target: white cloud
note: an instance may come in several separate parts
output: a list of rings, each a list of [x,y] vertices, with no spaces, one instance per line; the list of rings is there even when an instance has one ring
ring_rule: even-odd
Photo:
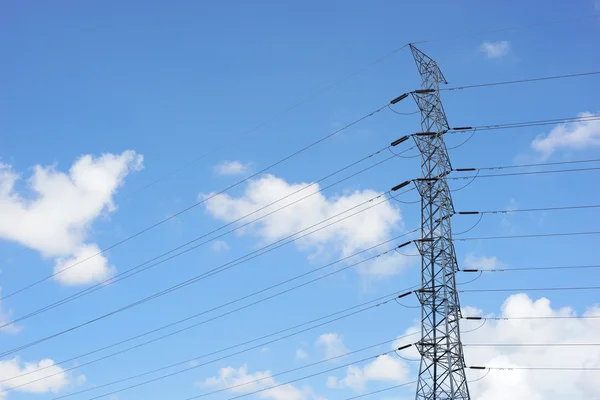
[[[267,388],[279,384],[273,377],[269,370],[255,372],[254,374],[248,373],[248,368],[246,364],[239,368],[229,367],[221,368],[217,376],[214,376],[197,383],[198,386],[214,388],[224,388],[241,385],[241,386],[229,389],[229,391],[236,393],[248,393]],[[286,384],[275,388],[266,390],[256,394],[256,396],[263,399],[282,400],[318,400],[321,398],[315,395],[310,387],[306,386],[299,388],[290,384]],[[261,381],[255,382],[257,380]]]
[[[305,350],[301,349],[297,349],[295,355],[296,358],[299,359],[305,359],[309,357],[309,355]]]
[[[278,240],[314,225],[328,218],[332,219],[314,229],[341,219],[371,206],[373,202],[367,203],[337,217],[332,217],[381,194],[372,190],[365,190],[327,197],[320,193],[315,194],[295,204],[290,204],[320,190],[317,184],[294,195],[289,195],[308,185],[304,183],[292,184],[272,175],[265,175],[260,178],[249,182],[243,194],[236,198],[222,193],[205,202],[207,211],[215,218],[227,222],[231,222],[262,207],[266,208],[250,217],[254,220],[286,205],[290,206],[264,218],[248,227],[241,230],[242,234],[253,234],[268,242]],[[295,242],[299,249],[309,252],[312,258],[320,256],[329,257],[336,253],[346,256],[360,249],[376,245],[390,238],[393,231],[402,227],[402,220],[400,210],[389,202],[385,202],[370,209],[346,219],[305,237]],[[267,205],[288,195],[286,199],[272,206]],[[210,195],[200,195],[202,199]],[[383,200],[379,198],[375,202]]]
[[[246,173],[250,169],[251,165],[249,162],[245,164],[239,161],[222,161],[214,167],[216,172],[221,175],[240,175]]]
[[[468,365],[479,365],[497,367],[600,367],[600,348],[592,346],[572,347],[471,347],[467,344],[482,343],[504,344],[521,343],[594,343],[598,341],[598,319],[538,319],[536,320],[511,320],[489,321],[479,329],[462,335],[465,346],[465,358]],[[491,371],[487,377],[470,385],[470,390],[473,396],[482,400],[553,400],[594,398],[600,391],[600,382],[597,372],[512,370],[514,371]],[[569,307],[552,308],[549,299],[543,298],[534,301],[524,294],[518,294],[509,297],[502,306],[500,317],[576,316],[575,311]],[[478,327],[478,322],[474,321],[468,324],[462,323],[461,330],[466,331]],[[483,375],[485,371],[468,371],[469,379],[475,379]],[[600,315],[600,306],[589,308],[585,315]]]
[[[73,382],[69,376],[62,367],[55,365],[54,361],[50,359],[43,359],[38,362],[27,362],[23,363],[17,358],[9,360],[0,361],[0,380],[5,380],[19,375],[28,374],[24,376],[7,381],[0,384],[0,389],[5,390],[30,382],[33,383],[13,389],[20,392],[35,393],[39,394],[51,392],[56,393],[71,384],[82,384],[86,379],[84,375],[78,375]]]
[[[336,357],[349,352],[343,342],[343,338],[337,333],[326,333],[321,335],[320,335],[316,342],[316,344],[324,348],[324,358],[328,359],[331,358]]]
[[[91,254],[99,246],[87,242],[91,225],[98,216],[117,210],[112,198],[119,187],[123,185],[125,177],[132,171],[136,171],[142,169],[143,157],[130,150],[118,155],[108,153],[96,158],[85,154],[75,162],[67,173],[60,172],[53,166],[35,166],[33,174],[27,181],[28,187],[27,195],[18,193],[15,187],[21,177],[8,165],[0,163],[0,239],[10,240],[40,252],[43,257],[56,259],[55,271],[65,267],[67,262],[83,258],[84,254]],[[57,280],[66,285],[91,283],[110,275],[113,271],[104,257],[96,257],[95,261],[91,260],[73,268],[73,272],[58,275]]]
[[[591,121],[585,121],[575,122],[559,125],[554,128],[546,135],[538,135],[531,144],[532,148],[541,154],[542,158],[548,158],[556,151],[561,149],[570,150],[582,150],[587,148],[600,146],[600,120],[593,120]],[[593,116],[588,112],[583,112],[578,114],[577,118],[583,118]]]
[[[212,242],[211,247],[213,251],[218,252],[222,252],[227,251],[229,250],[229,246],[225,241],[219,240],[215,240],[217,241]]]
[[[352,365],[348,367],[347,373],[345,377],[339,380],[332,376],[328,377],[327,384],[328,388],[350,388],[356,391],[365,391],[368,382],[382,382],[392,384],[400,384],[407,381],[409,373],[409,369],[405,362],[397,358],[386,354],[378,357],[373,361],[362,367]]]
[[[488,58],[499,58],[505,56],[509,53],[511,47],[509,41],[499,41],[495,42],[485,41],[480,45],[480,50],[485,53]]]
[[[468,253],[463,264],[467,269],[491,270],[506,267],[506,265],[500,261],[498,259],[496,256],[489,257],[481,256],[480,257],[476,256],[472,253]]]
[[[4,311],[2,300],[0,300],[0,326],[4,326],[3,328],[0,328],[0,332],[8,333],[13,334],[22,331],[23,327],[13,324],[8,325],[4,327],[11,319],[11,311]],[[0,298],[1,296],[1,287],[0,289]]]
[[[408,251],[405,251],[403,255],[396,252],[390,252],[382,255],[370,262],[367,262],[357,265],[357,271],[362,274],[373,278],[380,279],[399,274],[409,266],[420,261],[420,259],[411,255]]]
[[[116,270],[114,267],[108,264],[108,260],[101,254],[95,255],[101,251],[96,244],[85,244],[78,248],[72,256],[68,257],[63,257],[56,259],[56,263],[54,268],[55,278],[64,285],[83,285],[92,282],[98,282],[103,281],[113,276]],[[69,267],[75,264],[80,264],[70,269]],[[79,269],[79,265],[84,266]]]

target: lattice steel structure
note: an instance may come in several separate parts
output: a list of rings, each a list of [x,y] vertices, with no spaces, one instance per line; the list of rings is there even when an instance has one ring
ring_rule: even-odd
[[[460,310],[458,294],[456,290],[455,273],[458,267],[452,239],[451,218],[454,212],[451,195],[446,177],[452,170],[443,135],[448,131],[449,127],[439,94],[440,83],[447,83],[436,62],[412,45],[411,50],[421,77],[421,89],[412,93],[421,113],[421,132],[412,136],[421,154],[422,177],[415,181],[421,197],[422,214],[421,218],[422,238],[416,242],[422,258],[422,287],[417,293],[422,306],[422,315],[421,322],[422,336],[417,346],[421,355],[420,369],[416,396],[416,400],[470,400],[465,373],[465,366],[459,330]]]

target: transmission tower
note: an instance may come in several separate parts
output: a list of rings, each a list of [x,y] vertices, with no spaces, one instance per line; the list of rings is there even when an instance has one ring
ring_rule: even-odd
[[[451,195],[446,177],[452,170],[443,135],[448,131],[449,127],[439,94],[440,83],[447,83],[436,62],[412,45],[410,47],[421,77],[421,89],[413,92],[413,96],[420,110],[422,132],[412,135],[421,154],[422,178],[416,179],[416,185],[421,197],[421,220],[422,236],[417,245],[422,258],[422,286],[417,293],[422,308],[421,325],[421,339],[417,345],[421,358],[416,396],[417,400],[470,400],[466,378],[463,351],[459,331],[460,309],[455,277],[458,266],[452,239],[451,220],[454,210]]]

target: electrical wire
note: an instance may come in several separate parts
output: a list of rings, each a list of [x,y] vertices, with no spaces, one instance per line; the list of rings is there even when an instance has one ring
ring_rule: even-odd
[[[600,204],[595,204],[593,205],[581,205],[569,206],[547,207],[528,208],[522,209],[515,209],[493,210],[480,211],[466,212],[458,212],[454,215],[483,214],[499,214],[510,213],[525,212],[548,211],[564,210],[583,209],[600,208]]]
[[[600,268],[600,265],[573,265],[571,266],[563,266],[541,267],[525,267],[509,268],[487,269],[472,269],[462,270],[459,272],[467,272],[465,273],[476,272],[482,273],[487,272],[500,272],[523,271],[531,271],[554,270],[559,270],[582,269],[589,269]]]
[[[502,170],[507,169],[522,168],[543,166],[562,165],[569,164],[592,163],[596,162],[600,162],[600,159],[589,159],[585,160],[579,160],[556,162],[552,162],[529,164],[524,164],[503,166],[483,167],[476,168],[474,169],[482,171],[485,170]]]
[[[532,82],[552,80],[568,78],[577,77],[589,76],[596,75],[600,74],[600,71],[591,71],[593,72],[588,72],[571,74],[567,74],[551,76],[544,77],[530,78],[518,80],[506,81],[487,83],[469,85],[446,88],[440,88],[440,91],[451,91],[467,89],[476,88],[486,87],[515,84]]]
[[[537,343],[491,343],[493,344],[485,343],[463,343],[462,345],[465,347],[573,347],[588,346],[592,347],[596,346],[600,346],[600,343]]]
[[[458,129],[457,128],[451,129],[446,132],[453,134],[469,132],[473,130],[482,131],[505,129],[509,129],[529,127],[552,125],[595,121],[600,119],[600,114],[590,114],[590,115],[578,117],[570,117],[550,119],[543,120],[525,121],[513,123],[507,123],[488,125],[483,125]]]
[[[264,392],[279,387],[287,385],[303,380],[317,376],[337,370],[351,366],[351,365],[360,363],[375,359],[382,356],[387,355],[394,352],[394,350],[382,353],[372,356],[334,367],[308,375],[285,382],[250,392],[235,396],[236,397],[230,397],[229,400],[237,399]],[[198,397],[191,397],[184,400],[190,400]],[[87,399],[88,400],[93,400],[97,398]]]
[[[296,368],[277,373],[251,381],[241,383],[198,395],[184,399],[185,400],[191,400],[215,394],[252,384],[258,383],[264,380],[272,378],[318,365],[336,360],[354,354],[375,348],[387,344],[392,343],[400,338],[390,340],[349,352],[333,357],[301,366]],[[406,337],[415,335],[416,333],[401,336],[405,338]]]
[[[1,352],[0,357],[4,357],[15,352],[46,341],[91,324],[137,306],[202,280],[255,258],[314,233],[334,224],[342,221],[367,210],[389,201],[387,197],[386,199],[348,216],[330,223],[313,231],[285,242],[285,240],[322,223],[323,221],[289,236],[254,251],[233,261],[223,264],[219,267],[213,269],[191,278],[158,292],[105,314],[59,332],[2,353]],[[266,248],[278,242],[283,242],[274,247]],[[375,199],[384,196],[380,195],[372,199]],[[338,216],[334,216],[327,219],[329,220]]]
[[[343,399],[344,400],[353,400],[369,396],[391,390],[416,384],[419,382],[415,380],[416,381],[412,381],[397,385],[392,386],[374,391],[350,397]]]
[[[206,233],[170,250],[134,266],[126,270],[67,297],[22,316],[0,326],[0,329],[10,324],[21,321],[62,305],[106,287],[108,284],[112,284],[131,277],[202,246],[222,237],[230,233],[234,232],[271,215],[319,193],[333,186],[390,160],[393,157],[388,157],[357,172],[296,200],[227,231],[195,245],[184,250],[180,250],[190,245],[205,237],[237,222],[252,214],[263,210],[271,205],[287,198],[310,186],[306,186],[266,206],[260,208],[245,216],[239,218],[210,232]],[[173,253],[176,253],[171,256],[160,261],[160,259]],[[356,206],[358,207],[369,202],[365,202]],[[362,160],[369,158],[373,155],[363,158]],[[234,262],[240,260],[241,258],[231,261]],[[372,154],[379,154],[382,150]],[[341,215],[342,213],[333,217]]]
[[[419,110],[412,112],[405,113],[403,112],[399,112],[395,110],[390,106],[392,105],[388,105],[388,108],[393,112],[400,115],[406,116],[410,115],[414,115],[421,112]]]
[[[311,143],[271,164],[257,172],[252,174],[247,177],[232,184],[175,213],[127,237],[104,248],[90,256],[68,266],[45,277],[31,283],[19,289],[1,297],[0,301],[4,300],[33,287],[52,278],[57,275],[62,273],[93,258],[119,246],[187,212],[217,196],[226,192],[273,168],[319,144],[358,123],[376,114],[388,106],[387,104],[383,106],[331,133]]]
[[[536,175],[540,174],[563,173],[593,171],[600,170],[600,167],[595,167],[593,168],[567,169],[561,170],[540,171],[508,173],[496,174],[481,175],[462,177],[447,177],[446,180],[455,180],[468,179],[473,178],[472,180],[467,186],[473,182],[476,178],[487,178],[500,177],[513,176]],[[453,192],[459,190],[464,189],[464,187],[456,190],[452,190]]]
[[[129,351],[180,333],[207,323],[235,313],[300,288],[351,268],[366,262],[374,260],[392,250],[388,250],[376,255],[368,258],[305,282],[256,301],[186,327],[135,345],[87,362],[76,365],[67,369],[62,369],[57,373],[17,386],[13,386],[9,390],[43,380],[59,374],[83,367],[124,353]],[[333,264],[341,262],[341,260],[335,262],[316,269],[245,296],[196,314],[192,316],[153,330],[118,342],[87,353],[58,362],[53,363],[53,365],[60,365],[107,349],[139,338],[177,324],[219,309],[285,284],[299,278],[319,271]],[[53,366],[44,367],[1,381],[2,382],[22,377],[32,373],[37,373],[42,370]]]
[[[469,293],[478,292],[511,292],[542,291],[559,291],[582,290],[600,290],[600,286],[590,286],[586,287],[557,287],[535,288],[500,288],[478,289],[464,289],[458,290],[458,293],[464,293],[471,292]]]
[[[470,366],[466,368],[472,369],[483,370],[483,369],[494,370],[538,370],[559,371],[600,371],[600,368],[590,367],[497,367],[475,366]]]
[[[103,384],[90,388],[71,393],[51,399],[56,400],[91,391],[158,372],[180,365],[189,365],[189,363],[213,355],[259,340],[281,333],[333,316],[361,307],[367,304],[373,304],[369,306],[353,312],[302,330],[265,342],[253,346],[212,360],[161,376],[133,385],[122,388],[116,391],[104,394],[98,397],[111,395],[126,390],[141,386],[174,376],[207,365],[253,350],[260,349],[266,345],[271,344],[325,325],[389,303],[400,292],[396,292],[344,310],[286,329],[248,341],[200,356],[163,367]]]
[[[558,233],[537,234],[523,235],[501,236],[480,237],[464,238],[453,238],[452,241],[462,241],[485,240],[512,239],[526,238],[549,237],[573,236],[586,235],[593,235],[600,234],[600,231],[592,231],[588,232],[580,232]]]
[[[474,317],[464,316],[460,319],[471,320],[493,320],[497,321],[508,320],[546,320],[577,319],[600,319],[600,315],[587,315],[583,316],[536,316],[514,317]]]

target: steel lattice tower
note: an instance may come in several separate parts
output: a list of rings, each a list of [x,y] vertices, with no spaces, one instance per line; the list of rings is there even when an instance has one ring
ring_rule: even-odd
[[[417,293],[422,306],[421,328],[422,336],[417,346],[421,355],[420,369],[416,396],[417,400],[470,400],[465,373],[465,366],[459,330],[460,309],[455,277],[458,267],[452,239],[451,218],[454,212],[451,195],[446,177],[452,170],[443,135],[448,131],[449,127],[439,94],[440,83],[447,83],[436,62],[412,45],[411,50],[421,77],[421,89],[413,92],[413,96],[420,110],[422,132],[412,135],[421,154],[422,177],[416,180],[417,188],[421,196],[422,213],[421,218],[422,238],[416,242],[422,258],[422,287]]]

